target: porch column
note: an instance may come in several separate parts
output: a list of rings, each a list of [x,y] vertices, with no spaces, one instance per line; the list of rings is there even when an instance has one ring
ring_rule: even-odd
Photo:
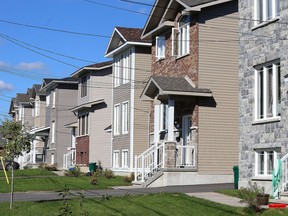
[[[159,134],[160,132],[160,121],[159,123],[160,117],[160,106],[162,105],[154,105],[154,138],[153,142],[156,143],[158,143],[160,140]]]
[[[168,101],[168,140],[166,141],[174,141],[174,111],[175,101],[170,99]]]

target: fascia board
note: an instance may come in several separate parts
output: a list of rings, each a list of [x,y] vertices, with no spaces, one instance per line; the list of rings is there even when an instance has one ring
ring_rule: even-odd
[[[121,50],[133,45],[135,46],[139,45],[137,46],[149,46],[153,45],[151,43],[137,42],[126,42],[126,43],[114,50],[109,53],[108,53],[104,56],[107,58],[113,58],[113,55],[121,51]]]
[[[232,1],[235,1],[233,0],[220,0],[212,2],[211,2],[204,4],[193,7],[188,7],[190,8],[185,9],[185,11],[198,11],[198,12],[202,10],[204,8],[220,4]]]

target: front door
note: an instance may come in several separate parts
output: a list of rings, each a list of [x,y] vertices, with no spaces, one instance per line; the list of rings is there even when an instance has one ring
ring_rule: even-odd
[[[192,164],[192,155],[190,143],[191,141],[191,135],[192,120],[191,115],[187,115],[182,117],[182,149],[183,147],[182,154],[182,162],[184,166],[191,166]]]

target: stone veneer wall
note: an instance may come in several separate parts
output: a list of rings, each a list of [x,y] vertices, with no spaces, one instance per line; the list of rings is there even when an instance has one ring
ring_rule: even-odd
[[[287,20],[288,16],[288,1],[284,0],[281,1],[281,10],[280,19],[261,27],[252,29],[254,25],[253,21],[254,1],[239,0],[239,12],[240,18],[239,22],[240,40],[239,85],[240,84],[239,94],[240,104],[240,124],[239,161],[240,179],[239,186],[245,186],[249,180],[254,179],[255,173],[255,150],[260,149],[281,147],[281,157],[288,153],[288,118],[287,106],[288,104],[287,85],[284,81],[284,76],[287,75],[288,67],[288,39],[283,40],[280,38],[287,38],[288,32]],[[281,120],[277,122],[269,122],[261,124],[253,124],[254,118],[254,66],[280,58],[281,76]],[[265,186],[268,191],[271,184],[271,180],[262,180],[257,183]]]

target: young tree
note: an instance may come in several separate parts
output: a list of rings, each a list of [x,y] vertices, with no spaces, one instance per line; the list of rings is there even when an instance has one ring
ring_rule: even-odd
[[[11,210],[13,205],[14,189],[14,160],[15,158],[20,156],[25,152],[29,153],[31,146],[31,142],[32,142],[34,138],[28,131],[28,127],[22,124],[22,122],[11,120],[6,119],[6,120],[2,122],[2,126],[0,129],[0,133],[1,131],[3,138],[7,141],[3,143],[4,157],[7,160],[11,160],[12,162],[11,173],[12,177],[11,186],[11,191],[10,208]]]

